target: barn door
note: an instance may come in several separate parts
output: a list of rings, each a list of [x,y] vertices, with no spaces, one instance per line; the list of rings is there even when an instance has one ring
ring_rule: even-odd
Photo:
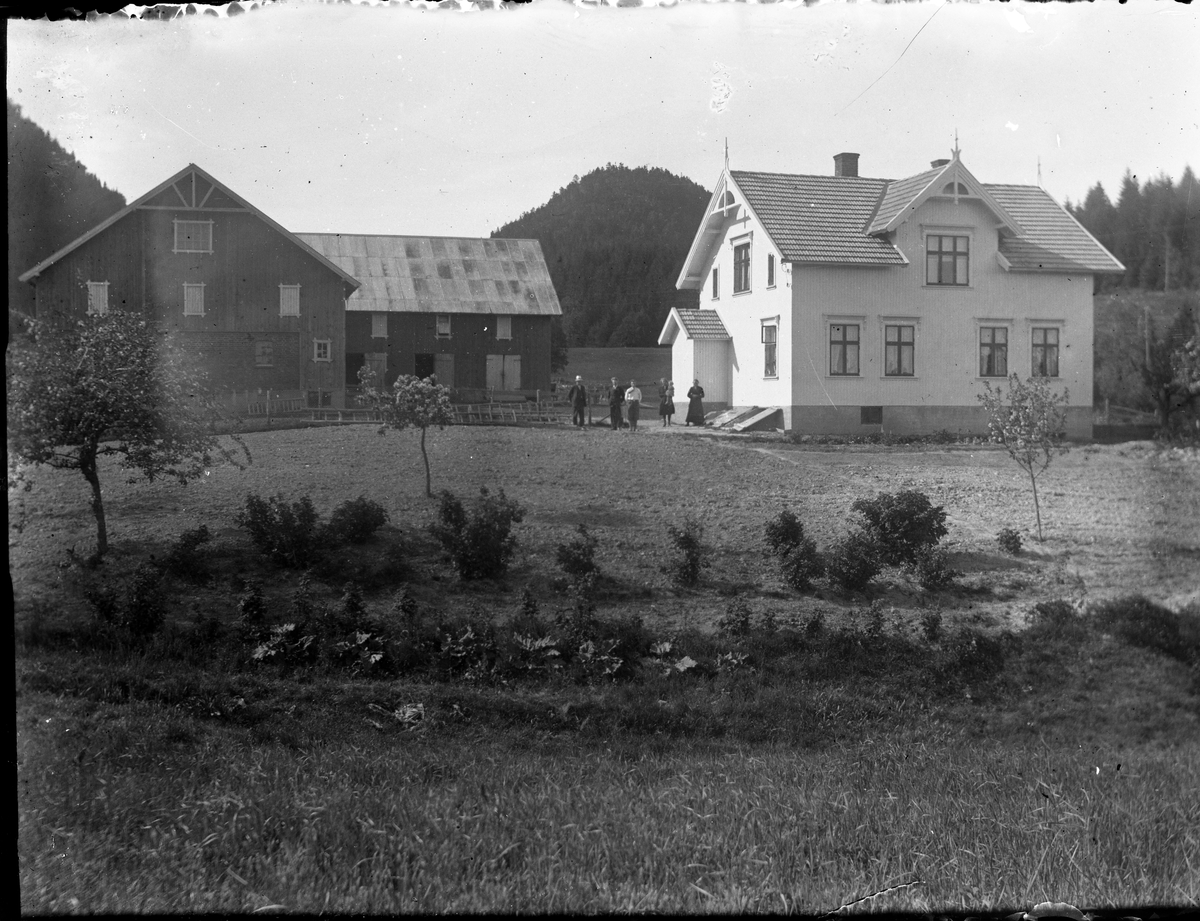
[[[504,390],[504,355],[486,355],[486,385],[489,390]]]
[[[438,384],[445,387],[450,388],[454,387],[454,354],[442,354],[440,353],[435,355],[435,371]]]

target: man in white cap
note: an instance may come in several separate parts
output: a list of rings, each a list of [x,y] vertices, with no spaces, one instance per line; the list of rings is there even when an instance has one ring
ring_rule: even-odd
[[[585,424],[584,416],[588,401],[588,395],[581,376],[577,375],[573,386],[568,393],[568,399],[572,406],[572,421],[575,426],[583,428]]]

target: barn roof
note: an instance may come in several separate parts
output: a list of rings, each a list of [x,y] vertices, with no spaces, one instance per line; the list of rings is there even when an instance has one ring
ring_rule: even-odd
[[[539,316],[559,316],[562,312],[539,242],[531,239],[492,239],[380,235],[303,233],[298,236],[361,282],[361,286],[347,301],[347,311],[457,313]]]
[[[341,277],[346,286],[352,290],[360,285],[358,281],[294,234],[256,208],[195,164],[187,166],[75,240],[18,277],[21,282],[28,282],[41,274],[45,269],[139,208],[158,199],[163,203],[184,211],[189,210],[203,211],[206,205],[211,207],[219,203],[222,208],[239,208],[251,213]]]

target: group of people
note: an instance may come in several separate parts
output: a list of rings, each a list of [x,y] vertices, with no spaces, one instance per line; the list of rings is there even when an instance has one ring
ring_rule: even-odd
[[[642,391],[632,379],[627,387],[620,385],[617,378],[613,376],[608,393],[611,429],[618,432],[624,425],[623,410],[631,431],[637,430],[641,412]],[[586,387],[581,376],[576,376],[574,385],[568,393],[568,399],[572,406],[572,423],[579,428],[585,427],[585,414],[589,399]],[[674,383],[665,379],[659,379],[659,414],[663,428],[672,425],[676,409],[674,401]],[[704,426],[703,391],[697,378],[687,393],[689,403],[684,425]]]

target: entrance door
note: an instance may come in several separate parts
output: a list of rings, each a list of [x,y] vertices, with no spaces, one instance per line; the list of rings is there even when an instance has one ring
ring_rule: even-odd
[[[499,390],[519,390],[521,386],[521,355],[487,355],[486,360],[486,381],[488,389]]]
[[[426,378],[436,373],[435,355],[431,353],[419,353],[415,355],[414,375],[421,379]]]

